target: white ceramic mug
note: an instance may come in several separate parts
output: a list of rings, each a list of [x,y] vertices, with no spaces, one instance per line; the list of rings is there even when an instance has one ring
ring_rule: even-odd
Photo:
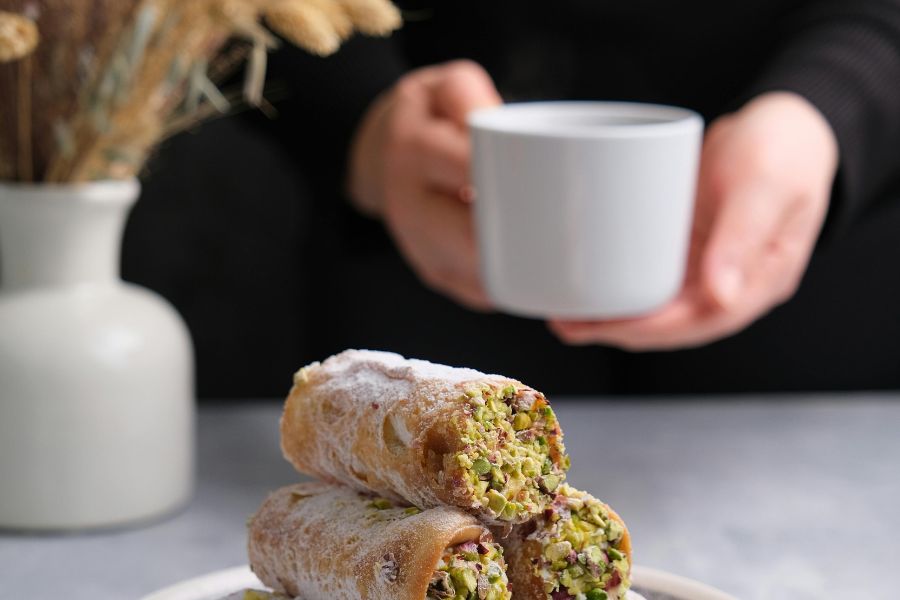
[[[497,307],[511,313],[542,318],[613,318],[640,315],[661,307],[679,292],[685,273],[703,128],[702,118],[691,110],[650,104],[598,102],[538,102],[507,105],[475,111],[469,117],[473,146],[473,180],[476,190],[475,213],[482,272],[488,295]]]

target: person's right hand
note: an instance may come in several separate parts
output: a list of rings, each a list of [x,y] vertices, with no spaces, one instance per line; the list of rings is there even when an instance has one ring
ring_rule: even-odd
[[[351,148],[348,181],[349,194],[360,211],[383,219],[401,252],[418,276],[430,287],[471,308],[486,310],[489,304],[479,278],[470,202],[470,141],[465,118],[471,110],[501,103],[500,97],[488,74],[478,64],[468,61],[455,61],[412,71],[373,103],[361,121]]]

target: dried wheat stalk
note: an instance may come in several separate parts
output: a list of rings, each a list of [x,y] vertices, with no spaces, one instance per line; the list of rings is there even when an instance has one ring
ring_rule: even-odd
[[[139,172],[152,148],[163,138],[216,113],[226,112],[236,99],[222,95],[215,82],[243,59],[249,61],[243,96],[252,106],[262,103],[266,52],[279,42],[262,23],[287,40],[320,55],[334,52],[355,30],[371,35],[386,35],[401,24],[398,10],[386,0],[0,0],[0,180],[63,182],[132,177]],[[244,40],[244,45],[225,45],[233,38]]]

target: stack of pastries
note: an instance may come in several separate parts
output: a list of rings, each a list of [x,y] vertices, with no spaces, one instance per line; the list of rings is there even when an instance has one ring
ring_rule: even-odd
[[[349,350],[298,371],[281,420],[281,444],[284,455],[298,471],[320,480],[288,486],[273,492],[250,520],[248,551],[252,570],[275,594],[247,591],[240,597],[248,599],[277,598],[369,600],[509,600],[513,595],[520,600],[623,600],[630,585],[631,551],[629,532],[618,515],[597,499],[564,483],[569,465],[558,420],[544,395],[514,379],[408,359],[393,353]]]

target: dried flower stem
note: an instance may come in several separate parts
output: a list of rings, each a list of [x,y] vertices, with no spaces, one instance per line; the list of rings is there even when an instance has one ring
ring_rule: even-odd
[[[32,56],[26,56],[18,61],[18,93],[17,104],[18,110],[17,121],[18,143],[17,151],[18,169],[18,180],[25,182],[33,181],[32,117],[32,100],[31,96],[32,88]]]
[[[8,62],[17,60],[29,55],[33,52],[39,41],[38,30],[33,21],[25,16],[5,11],[0,11],[0,62]]]
[[[263,94],[267,52],[279,42],[260,20],[289,40],[317,54],[331,54],[354,30],[382,35],[399,25],[399,12],[387,0],[2,0],[7,29],[0,28],[0,49],[17,62],[0,63],[0,179],[66,182],[135,176],[159,140],[217,114],[233,112],[234,100],[216,87],[241,58],[248,61],[243,100],[272,111]],[[232,37],[242,42],[226,45]],[[21,58],[27,49],[33,58]]]

